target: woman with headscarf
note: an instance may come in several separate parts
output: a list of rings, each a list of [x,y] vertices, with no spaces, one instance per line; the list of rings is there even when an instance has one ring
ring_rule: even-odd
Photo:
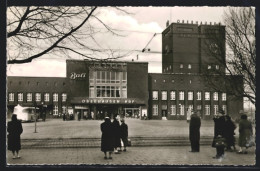
[[[243,114],[241,115],[241,119],[239,123],[239,139],[238,144],[240,148],[238,152],[240,154],[247,154],[247,146],[246,146],[248,143],[252,135],[252,126],[251,122],[247,120],[247,115]]]
[[[9,121],[7,125],[7,129],[8,135],[7,134],[8,140],[8,150],[12,151],[13,155],[13,159],[20,158],[19,154],[19,150],[21,150],[21,142],[20,135],[22,134],[23,130],[21,122],[17,119],[17,115],[15,114],[13,114],[11,120],[12,121]]]
[[[114,144],[114,152],[115,154],[119,154],[118,149],[119,148],[121,147],[121,140],[120,136],[121,132],[119,120],[120,117],[117,115],[116,115],[112,123],[113,130]]]
[[[112,124],[109,117],[105,117],[105,121],[101,124],[101,130],[102,134],[101,139],[101,151],[104,152],[105,156],[104,159],[112,159],[112,156],[111,155],[113,151],[114,145],[113,138],[112,134],[113,134]],[[109,153],[109,157],[107,157],[107,152]]]

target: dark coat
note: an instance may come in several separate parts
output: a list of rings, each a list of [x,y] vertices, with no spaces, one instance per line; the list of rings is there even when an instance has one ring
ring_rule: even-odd
[[[109,151],[113,151],[114,143],[113,135],[113,131],[112,124],[110,120],[103,122],[100,127],[101,127],[102,134],[101,139],[101,151],[105,152]]]
[[[199,141],[200,139],[200,130],[201,122],[200,117],[195,114],[192,114],[191,116],[189,128],[189,137],[190,141]]]
[[[221,116],[217,118],[213,118],[215,124],[214,127],[214,137],[217,137],[219,135],[223,136],[224,135],[225,127],[225,117],[223,116]]]
[[[127,123],[126,125],[123,121],[120,127],[121,132],[120,137],[123,139],[128,137],[128,128]]]
[[[15,150],[17,151],[21,149],[21,142],[20,135],[22,134],[23,130],[22,126],[21,121],[17,120],[18,121],[9,121],[7,127],[8,137],[7,135],[8,139],[8,150],[14,151]]]
[[[121,131],[120,126],[118,119],[117,121],[115,118],[112,124],[113,126],[113,130],[114,144],[114,148],[119,147],[121,147],[121,143],[120,136],[121,132],[120,129]]]
[[[224,137],[226,140],[227,146],[234,146],[235,144],[235,137],[234,139],[235,132],[234,132],[236,128],[236,125],[235,124],[232,120],[228,119],[230,120],[226,120],[225,125]]]
[[[241,147],[246,147],[246,145],[252,134],[252,126],[251,122],[246,119],[241,119],[239,123],[239,140],[238,145]]]

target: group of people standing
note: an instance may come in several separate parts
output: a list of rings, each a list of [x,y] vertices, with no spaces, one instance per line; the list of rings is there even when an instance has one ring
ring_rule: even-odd
[[[123,143],[123,147],[124,147],[123,151],[126,152],[126,148],[128,144],[128,127],[124,119],[121,119],[121,125],[119,121],[120,119],[119,115],[115,116],[112,123],[109,117],[105,117],[105,121],[100,125],[102,134],[101,139],[101,151],[104,152],[104,159],[112,159],[112,152],[114,152],[116,154],[120,154],[121,150],[122,152],[121,140]],[[108,157],[107,155],[108,153]]]
[[[220,110],[219,109],[218,114],[215,115],[213,119],[214,123],[214,136],[212,144],[212,147],[216,148],[216,156],[212,157],[218,159],[224,157],[224,154],[225,150],[228,151],[233,152],[231,151],[236,151],[235,142],[235,130],[237,126],[230,116],[225,114],[224,110]],[[250,145],[249,144],[251,140],[252,136],[252,126],[251,122],[247,120],[247,116],[246,114],[242,114],[239,123],[239,136],[238,143],[239,147],[238,154],[247,154],[247,149]],[[189,137],[191,145],[191,151],[189,152],[199,152],[200,150],[200,143],[199,145],[200,137],[200,132],[201,120],[196,111],[192,111],[190,118],[189,133]]]

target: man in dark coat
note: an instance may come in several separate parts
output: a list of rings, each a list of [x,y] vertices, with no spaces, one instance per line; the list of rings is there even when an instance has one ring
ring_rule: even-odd
[[[226,118],[225,125],[224,137],[226,140],[226,145],[227,145],[226,149],[227,151],[231,151],[232,152],[234,150],[236,150],[235,145],[235,136],[234,138],[236,126],[234,122],[232,120],[230,116],[226,115],[225,120]],[[233,150],[230,148],[233,147]]]
[[[222,109],[217,112],[219,113],[215,115],[213,119],[214,121],[214,138],[213,140],[212,147],[216,148],[216,154],[217,152],[216,156],[212,157],[218,159],[224,156],[224,150],[225,146],[216,146],[216,141],[217,137],[224,137],[225,125],[225,113]]]
[[[112,124],[109,117],[106,117],[105,120],[106,121],[102,123],[100,127],[101,127],[102,134],[101,139],[101,151],[104,152],[105,156],[104,158],[106,159],[112,159],[112,156],[111,155],[113,151],[114,146],[113,131]],[[109,153],[109,157],[107,158],[107,152]]]
[[[126,147],[128,144],[128,126],[129,125],[125,124],[125,120],[123,119],[121,120],[120,131],[120,137],[123,143],[124,149],[123,151],[126,151]],[[120,150],[121,152],[121,148],[120,146]]]
[[[8,122],[7,128],[8,136],[7,134],[8,140],[8,150],[12,151],[13,155],[13,159],[20,158],[19,153],[20,148],[21,150],[21,144],[20,135],[22,134],[23,130],[22,126],[21,121],[17,120],[17,115],[15,114],[13,114],[11,119],[12,120]]]
[[[200,143],[199,145],[200,137],[200,132],[201,120],[199,116],[198,116],[196,111],[194,111],[192,115],[190,117],[189,133],[189,137],[191,145],[191,151],[189,152],[199,152],[200,148]]]
[[[114,119],[112,124],[113,126],[113,130],[114,146],[114,152],[115,154],[119,154],[118,149],[119,148],[121,147],[120,131],[120,129],[119,117],[117,114]]]

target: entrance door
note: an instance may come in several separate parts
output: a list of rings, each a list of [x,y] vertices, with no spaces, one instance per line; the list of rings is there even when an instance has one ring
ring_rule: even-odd
[[[162,117],[167,117],[167,110],[162,110]]]

